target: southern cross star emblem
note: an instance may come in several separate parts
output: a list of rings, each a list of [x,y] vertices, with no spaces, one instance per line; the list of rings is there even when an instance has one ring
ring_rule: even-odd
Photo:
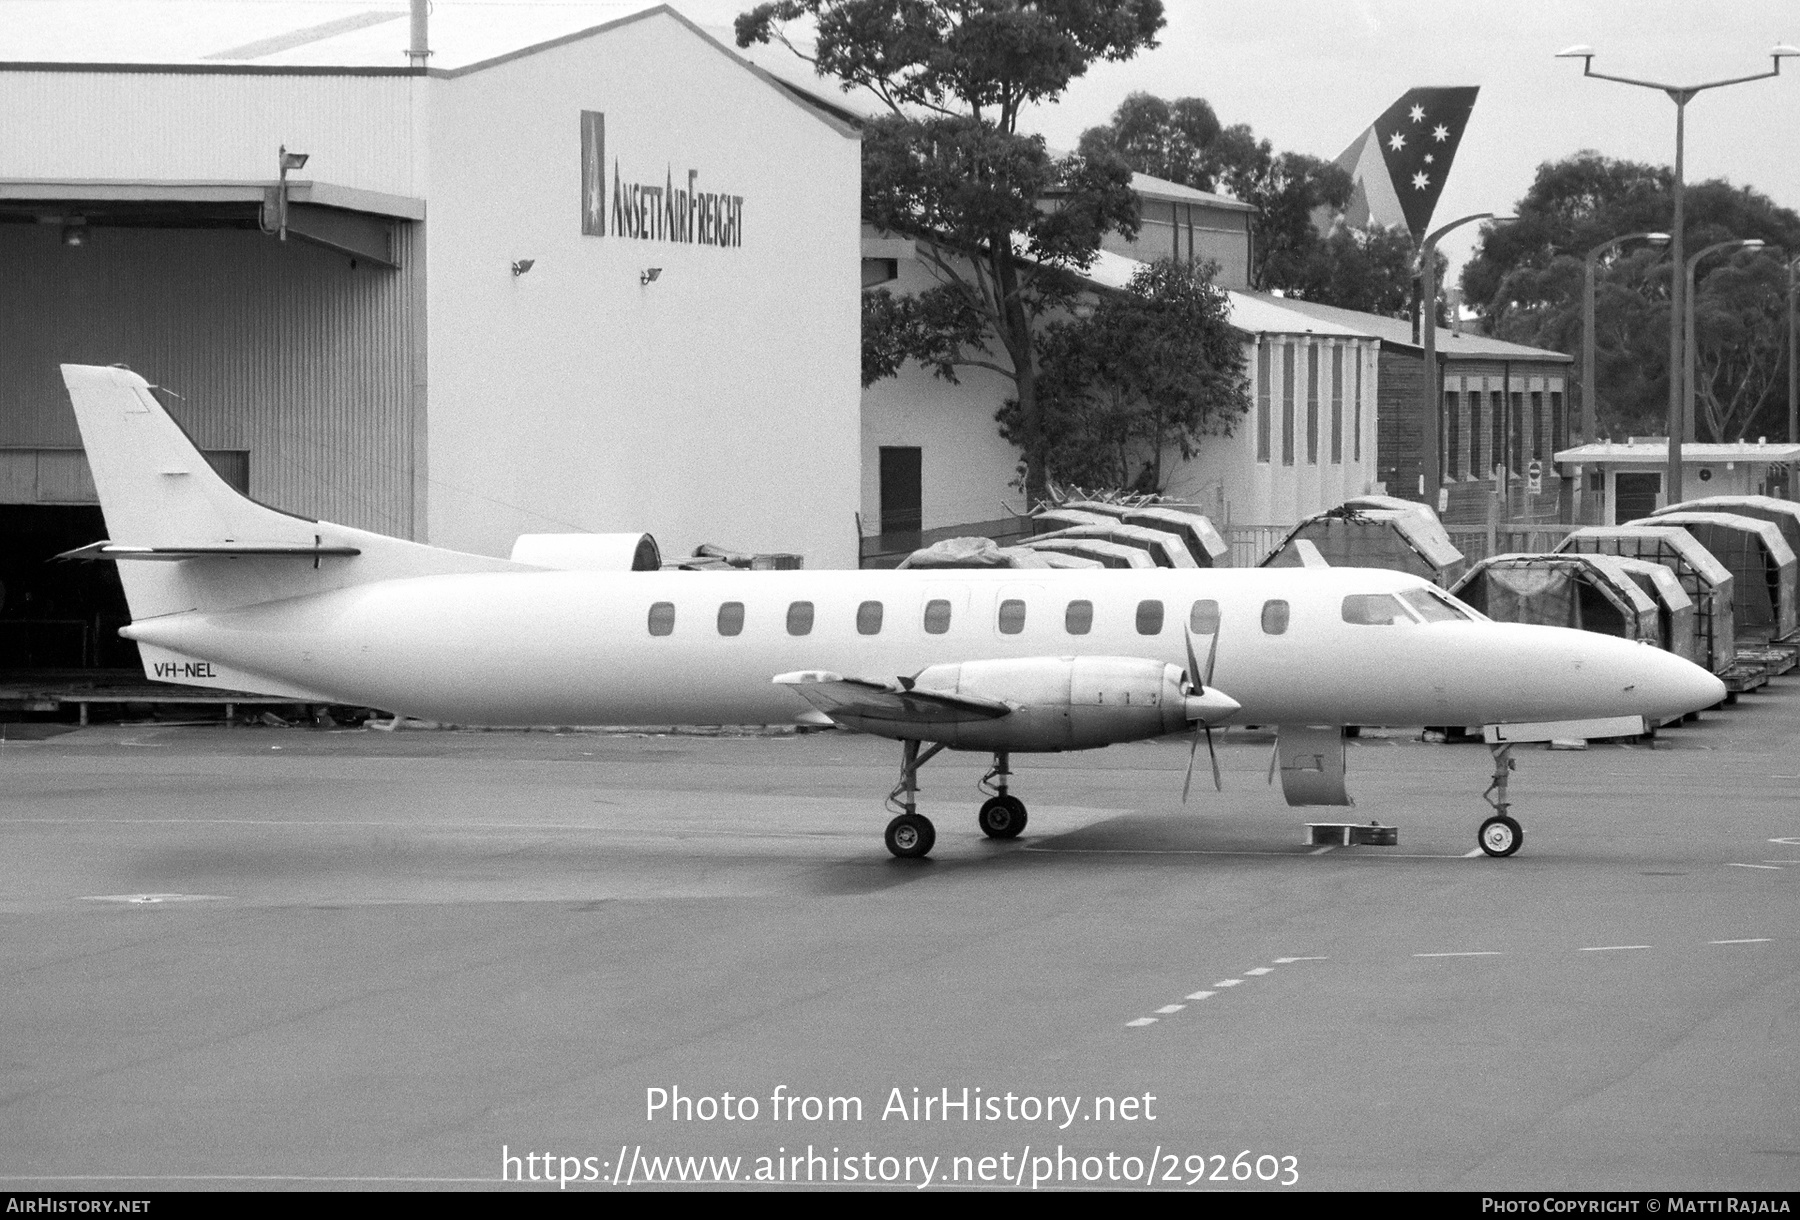
[[[1429,179],[1427,175],[1422,172],[1413,174],[1412,183],[1415,190],[1426,190],[1429,184]]]
[[[1418,124],[1424,120],[1424,111],[1422,106],[1416,104],[1411,108],[1409,116],[1411,121]]]
[[[1397,152],[1404,148],[1406,141],[1403,135],[1397,132],[1390,136],[1388,143],[1391,149]]]
[[[1448,139],[1448,130],[1446,126],[1439,124],[1433,129],[1432,136],[1435,141],[1441,143]]]
[[[1422,158],[1423,163],[1430,164],[1434,162],[1434,155],[1427,153]]]

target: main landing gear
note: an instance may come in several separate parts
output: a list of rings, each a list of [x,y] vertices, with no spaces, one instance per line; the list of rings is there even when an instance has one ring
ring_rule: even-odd
[[[887,826],[884,837],[888,850],[898,858],[919,858],[928,855],[935,843],[935,829],[931,821],[916,811],[917,778],[919,769],[946,746],[942,743],[935,743],[922,750],[920,741],[902,740],[901,778],[887,798],[888,807],[898,812]],[[1010,774],[1008,753],[996,752],[992,767],[981,782],[982,791],[993,793],[979,809],[977,820],[982,832],[993,839],[1015,839],[1027,825],[1027,810],[1023,802],[1009,794],[1007,787]]]
[[[1494,760],[1494,775],[1482,798],[1495,810],[1495,815],[1482,823],[1478,832],[1478,842],[1483,852],[1492,857],[1505,857],[1514,854],[1523,843],[1522,826],[1508,814],[1510,805],[1507,799],[1508,775],[1516,766],[1511,756],[1512,744],[1495,744],[1489,746]]]

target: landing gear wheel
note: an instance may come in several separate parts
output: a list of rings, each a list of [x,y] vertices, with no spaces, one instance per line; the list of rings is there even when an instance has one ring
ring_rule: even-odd
[[[935,829],[929,819],[915,813],[905,813],[892,818],[885,831],[885,844],[893,855],[900,858],[922,858],[931,851],[935,843]]]
[[[1025,828],[1027,821],[1027,811],[1022,801],[1008,795],[998,795],[985,802],[978,812],[978,823],[985,836],[996,839],[1015,839]]]
[[[1483,822],[1478,833],[1478,839],[1481,849],[1488,855],[1494,857],[1506,857],[1515,853],[1523,843],[1523,832],[1520,824],[1508,816],[1495,816]]]

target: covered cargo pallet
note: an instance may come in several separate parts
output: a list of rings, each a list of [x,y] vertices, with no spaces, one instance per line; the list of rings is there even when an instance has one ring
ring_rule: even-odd
[[[1781,528],[1783,540],[1800,557],[1800,503],[1767,496],[1730,496],[1720,495],[1689,500],[1657,510],[1652,517],[1674,512],[1722,512],[1769,521]]]
[[[1796,557],[1774,522],[1721,511],[1663,512],[1630,524],[1659,526],[1667,524],[1679,526],[1695,536],[1734,576],[1734,626],[1738,640],[1758,644],[1792,635],[1800,623],[1796,616]]]
[[[1663,564],[1632,558],[1609,556],[1658,606],[1660,647],[1696,664],[1705,664],[1698,640],[1695,605],[1672,570]]]
[[[1732,576],[1690,532],[1675,526],[1588,526],[1575,531],[1557,548],[1558,552],[1586,552],[1618,555],[1662,564],[1674,572],[1695,605],[1699,657],[1696,662],[1723,676],[1735,662],[1735,641]]]
[[[1263,563],[1266,567],[1303,566],[1302,559],[1293,544],[1302,539],[1312,542],[1330,566],[1382,568],[1412,573],[1445,588],[1459,578],[1467,567],[1465,557],[1456,549],[1435,518],[1419,511],[1341,506],[1301,521]]]
[[[896,566],[903,569],[984,568],[1048,568],[1053,566],[1047,557],[1021,547],[1001,547],[991,539],[983,537],[963,537],[944,540],[913,552]]]
[[[1031,516],[1031,527],[1034,534],[1042,535],[1073,527],[1096,525],[1104,526],[1117,523],[1118,517],[1064,507],[1040,510]]]
[[[1026,545],[1034,545],[1043,541],[1061,539],[1093,539],[1115,543],[1144,551],[1156,566],[1168,568],[1195,568],[1199,567],[1182,538],[1171,532],[1114,522],[1106,525],[1090,525],[1078,526],[1034,538]]]
[[[1496,621],[1567,627],[1659,644],[1661,632],[1657,604],[1642,592],[1613,556],[1571,553],[1567,554],[1504,554],[1481,560],[1449,591]]]
[[[1201,567],[1228,567],[1230,560],[1230,547],[1208,517],[1200,513],[1165,505],[1153,505],[1130,510],[1122,519],[1125,524],[1173,533],[1182,539],[1196,564]]]
[[[1033,539],[1025,545],[1036,551],[1054,552],[1097,561],[1107,568],[1153,568],[1157,566],[1148,553],[1140,549],[1098,539],[1064,538]]]

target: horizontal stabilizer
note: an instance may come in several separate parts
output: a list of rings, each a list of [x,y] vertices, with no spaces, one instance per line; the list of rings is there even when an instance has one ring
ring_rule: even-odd
[[[909,689],[901,684],[846,677],[827,671],[801,671],[775,676],[773,683],[793,687],[796,693],[834,721],[896,721],[929,725],[944,725],[994,719],[1011,714],[1013,707],[997,700]]]
[[[56,555],[57,560],[105,561],[136,560],[169,561],[214,557],[284,557],[293,558],[352,557],[362,553],[359,547],[343,546],[281,544],[264,546],[250,545],[136,546],[102,541]]]

